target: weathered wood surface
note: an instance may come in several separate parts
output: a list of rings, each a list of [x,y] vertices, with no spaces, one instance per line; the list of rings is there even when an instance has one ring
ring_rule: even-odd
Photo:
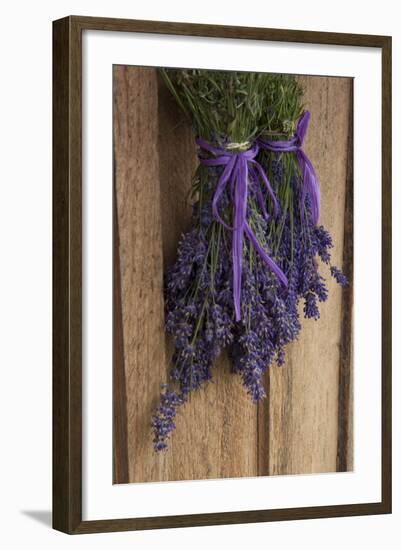
[[[113,187],[113,302],[113,481],[115,484],[119,480],[125,480],[129,479],[128,464],[127,423],[127,410],[126,387],[124,354],[122,300],[121,292],[120,249],[116,194],[114,184]]]
[[[165,347],[160,344],[164,341],[162,284],[163,268],[161,245],[160,187],[159,181],[157,98],[157,83],[154,73],[150,71],[139,71],[117,67],[114,71],[114,153],[118,224],[123,336],[127,421],[126,437],[128,452],[128,479],[119,479],[115,481],[152,481],[168,478],[163,460],[169,461],[167,454],[162,460],[149,450],[149,420],[161,380],[165,379],[166,361]]]
[[[115,317],[114,345],[123,355],[119,362],[124,373],[114,377],[115,412],[125,408],[126,421],[116,425],[114,441],[115,479],[117,483],[336,471],[339,407],[339,371],[342,297],[336,284],[329,282],[330,301],[323,305],[320,322],[305,321],[302,337],[289,349],[286,367],[273,367],[266,381],[269,397],[262,406],[254,407],[237,378],[229,373],[229,363],[226,357],[221,358],[215,368],[215,381],[193,396],[181,411],[168,453],[154,455],[149,423],[152,410],[157,404],[161,383],[167,380],[171,347],[164,333],[163,295],[162,290],[163,269],[174,260],[178,239],[188,226],[190,212],[188,193],[196,161],[192,131],[182,121],[182,116],[154,69],[118,66],[114,68],[114,149],[115,161],[116,219],[115,258],[119,259],[120,281],[115,277],[115,316],[119,313],[116,304],[116,285],[120,284],[122,335]],[[322,191],[322,223],[332,232],[336,245],[333,254],[334,264],[342,266],[347,152],[351,81],[347,79],[309,77],[302,79],[305,90],[305,104],[313,114],[305,149],[314,163],[320,178]],[[124,429],[126,433],[126,448],[121,448]],[[115,387],[118,381],[126,387]]]

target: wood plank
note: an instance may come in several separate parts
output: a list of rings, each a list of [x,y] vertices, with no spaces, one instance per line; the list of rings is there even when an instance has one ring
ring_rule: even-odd
[[[259,407],[260,475],[311,473],[336,471],[338,424],[338,396],[341,324],[341,310],[342,290],[330,276],[327,266],[322,265],[321,272],[328,280],[329,300],[321,306],[321,317],[319,321],[304,320],[302,332],[298,341],[288,347],[286,365],[282,368],[273,367],[269,372],[270,395],[267,403]],[[343,258],[345,193],[351,80],[343,78],[304,77],[299,78],[305,90],[304,106],[312,112],[311,122],[305,145],[305,150],[314,164],[320,180],[322,196],[321,222],[332,234],[335,244],[332,255],[333,263],[341,267]],[[269,424],[263,422],[268,416]]]
[[[120,246],[120,260],[125,374],[127,403],[127,440],[129,481],[157,481],[163,479],[163,460],[151,452],[152,442],[150,420],[160,382],[164,378],[165,360],[162,290],[163,267],[161,241],[159,169],[157,146],[158,129],[157,116],[157,81],[155,72],[139,68],[118,66],[114,68],[114,129],[115,175]]]
[[[119,233],[117,209],[117,199],[114,181],[113,186],[113,483],[125,483],[129,482],[128,461],[127,432],[127,410],[126,387],[124,360],[123,319],[122,310],[121,283],[120,262],[120,250]]]

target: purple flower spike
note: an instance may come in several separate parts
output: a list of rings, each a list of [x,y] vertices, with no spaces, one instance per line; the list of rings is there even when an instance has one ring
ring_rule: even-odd
[[[344,286],[348,285],[348,280],[346,276],[344,275],[340,269],[334,266],[331,266],[330,270],[333,277],[337,282],[339,285]]]

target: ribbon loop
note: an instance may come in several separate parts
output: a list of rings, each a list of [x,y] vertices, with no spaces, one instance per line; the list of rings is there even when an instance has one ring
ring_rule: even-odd
[[[295,134],[291,139],[284,141],[275,141],[259,139],[258,142],[261,147],[267,150],[278,153],[283,152],[295,152],[302,173],[303,181],[303,188],[301,197],[302,215],[306,196],[308,194],[310,201],[312,220],[316,226],[320,215],[320,193],[319,182],[313,166],[310,160],[302,148],[309,124],[311,115],[309,111],[305,111],[298,122]]]
[[[272,200],[275,215],[279,207],[277,199],[262,166],[255,159],[259,150],[259,143],[253,143],[248,150],[240,151],[235,151],[220,147],[215,147],[199,137],[196,142],[199,147],[214,156],[207,158],[200,157],[200,162],[206,166],[225,166],[218,182],[212,201],[212,210],[214,218],[226,228],[233,231],[232,244],[233,278],[233,297],[236,321],[241,320],[241,294],[244,234],[245,234],[266,265],[278,278],[283,285],[288,286],[288,279],[278,266],[269,256],[259,242],[250,227],[246,219],[249,176],[251,176],[253,182],[256,187],[256,194],[264,217],[267,221],[269,217],[267,212],[260,182],[263,182]],[[230,185],[230,195],[233,202],[233,226],[231,227],[223,220],[219,212],[218,207],[221,198],[228,185]]]

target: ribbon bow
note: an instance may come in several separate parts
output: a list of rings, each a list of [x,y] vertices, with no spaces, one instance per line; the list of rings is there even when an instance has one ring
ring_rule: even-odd
[[[309,111],[305,111],[299,120],[294,137],[287,141],[270,141],[259,139],[258,142],[261,147],[270,151],[277,152],[295,152],[303,175],[303,186],[301,198],[302,209],[301,211],[303,215],[306,193],[310,198],[310,202],[312,218],[313,223],[316,225],[318,221],[320,213],[320,192],[318,179],[312,164],[310,160],[305,153],[302,148],[311,116]]]
[[[269,219],[260,183],[263,182],[272,200],[275,214],[278,210],[278,202],[268,179],[261,165],[255,159],[260,147],[257,143],[253,143],[250,148],[244,151],[231,151],[226,148],[216,147],[198,137],[196,142],[199,147],[214,156],[209,158],[199,158],[202,164],[208,166],[224,166],[224,169],[218,181],[212,202],[212,211],[215,219],[228,229],[233,231],[232,246],[233,276],[233,297],[236,321],[241,320],[241,293],[243,246],[244,233],[246,235],[264,262],[286,287],[288,283],[287,278],[275,262],[270,258],[257,239],[246,219],[248,187],[250,174],[253,182],[256,186],[256,193],[264,218]],[[219,201],[224,191],[228,185],[234,209],[234,218],[233,227],[229,226],[221,217],[218,208]]]

